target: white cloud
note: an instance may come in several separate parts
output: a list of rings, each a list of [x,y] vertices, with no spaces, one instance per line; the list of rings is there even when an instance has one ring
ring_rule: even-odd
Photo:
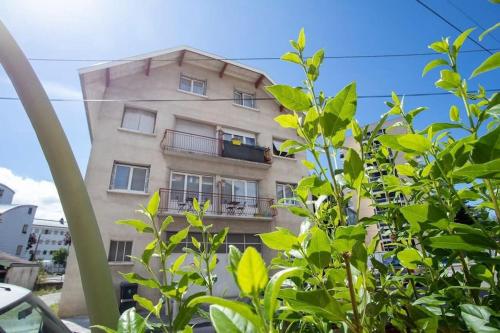
[[[33,204],[37,206],[36,217],[41,218],[53,219],[57,220],[64,216],[62,208],[55,185],[52,181],[42,180],[37,180],[16,175],[9,169],[0,167],[0,183],[4,184],[15,191],[13,202],[15,204]]]
[[[77,99],[82,99],[82,95],[81,91],[55,81],[43,81],[42,84],[47,93],[47,95],[51,98]]]

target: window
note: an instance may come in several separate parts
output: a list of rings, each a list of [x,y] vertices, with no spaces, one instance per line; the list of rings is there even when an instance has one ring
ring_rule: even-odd
[[[171,176],[171,200],[178,202],[184,202],[195,197],[198,201],[203,203],[208,200],[213,201],[212,194],[213,196],[213,183],[214,181],[212,176],[206,176],[191,174],[173,172]]]
[[[206,96],[206,81],[196,79],[188,77],[184,75],[181,75],[179,88],[180,90],[192,93],[199,95]]]
[[[108,261],[111,262],[127,262],[131,260],[130,258],[132,247],[132,241],[117,241],[111,240],[110,243],[110,247],[108,257]]]
[[[239,131],[224,129],[224,133],[223,137],[225,141],[230,141],[234,139],[238,140],[242,143],[251,146],[255,146],[255,135],[251,133]]]
[[[16,249],[16,256],[17,256],[21,255],[23,247],[22,245],[18,245]]]
[[[127,129],[144,133],[154,133],[156,118],[156,112],[127,107],[125,107],[123,116],[122,121],[121,127]]]
[[[277,183],[276,186],[277,198],[279,202],[285,204],[290,205],[294,205],[297,203],[294,199],[293,189],[294,189],[296,185],[294,184],[281,183]],[[284,199],[281,201],[279,200]]]
[[[281,145],[285,142],[285,140],[277,139],[273,139],[273,154],[276,156],[278,156],[290,158],[294,158],[295,156],[294,154],[290,154],[288,153],[288,149],[282,150],[280,150]]]
[[[50,242],[51,241],[47,239],[46,241],[45,239],[45,243],[47,246]]]
[[[58,241],[57,243],[58,245],[62,245],[62,241]]]
[[[111,182],[110,189],[114,189],[131,191],[142,192],[147,192],[147,186],[149,175],[149,167],[130,165],[117,163],[115,162],[113,169]]]
[[[24,224],[22,228],[22,233],[25,234],[27,233],[28,229],[28,224]]]
[[[31,206],[28,210],[28,215],[31,215],[33,211],[33,209]]]
[[[54,241],[53,239],[51,243],[53,244],[51,245],[53,245],[57,244],[56,243],[55,239]]]
[[[37,228],[35,228],[34,231],[34,233],[38,234],[39,233],[39,229]]]
[[[45,255],[47,254],[47,250],[44,250],[42,254]]]
[[[2,197],[4,193],[4,189],[0,189],[0,199]]]
[[[60,235],[64,235],[64,231],[60,231]]]
[[[250,181],[238,179],[234,179],[222,178],[222,187],[223,201],[230,199],[236,200],[239,197],[247,197],[256,198],[258,193],[257,192],[257,181]]]
[[[47,234],[51,234],[51,230],[47,229],[46,229],[42,231],[44,232],[42,233]]]
[[[250,108],[256,108],[255,99],[255,94],[251,94],[236,90],[234,92],[234,102],[235,104]]]

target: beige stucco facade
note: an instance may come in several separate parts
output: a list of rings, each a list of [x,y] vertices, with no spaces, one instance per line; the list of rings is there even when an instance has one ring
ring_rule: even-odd
[[[139,204],[145,204],[153,192],[170,186],[172,172],[211,176],[214,181],[214,193],[220,192],[220,180],[226,178],[253,181],[257,183],[258,197],[276,199],[276,183],[296,184],[308,172],[299,160],[305,159],[305,153],[297,153],[294,159],[272,155],[272,163],[254,162],[225,157],[164,149],[162,142],[166,129],[175,129],[179,119],[212,125],[217,129],[231,129],[253,134],[259,147],[272,147],[274,139],[298,139],[293,130],[282,128],[273,120],[280,112],[280,106],[265,91],[263,87],[273,83],[265,73],[230,62],[219,60],[203,52],[188,48],[180,48],[136,58],[133,60],[100,65],[82,70],[80,74],[85,99],[114,101],[87,101],[86,108],[92,145],[85,181],[97,218],[105,248],[109,250],[111,241],[133,241],[131,256],[140,256],[144,247],[150,240],[150,234],[137,234],[133,229],[113,223],[120,219],[139,217],[135,211]],[[205,222],[214,224],[214,231],[228,226],[231,233],[255,234],[270,231],[279,225],[297,231],[302,220],[279,208],[275,216],[227,214],[212,214]],[[71,250],[59,309],[61,316],[65,317],[87,313],[74,251]],[[148,167],[147,191],[143,193],[115,190],[110,186],[115,162]],[[139,133],[122,128],[125,106],[154,112],[156,116],[153,133]],[[178,84],[182,74],[206,82],[206,97],[181,91]],[[116,292],[122,279],[119,273],[133,271],[144,273],[141,268],[131,262],[110,262]],[[247,108],[224,99],[232,99],[234,90],[246,92],[255,96],[255,108]],[[173,210],[174,222],[169,230],[179,230],[187,225],[181,211]],[[219,279],[218,292],[229,296],[235,292],[230,281]],[[225,255],[221,253],[221,259],[217,271],[224,277]],[[154,292],[140,288],[140,292],[152,298],[159,297]],[[264,258],[269,260],[273,254],[263,249]],[[205,61],[191,60],[197,58],[210,59]]]

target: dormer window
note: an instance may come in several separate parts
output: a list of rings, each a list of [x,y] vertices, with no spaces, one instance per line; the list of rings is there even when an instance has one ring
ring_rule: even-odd
[[[181,75],[180,80],[179,89],[183,91],[199,95],[206,96],[206,81],[196,79],[183,75]]]
[[[255,109],[256,107],[255,98],[255,94],[251,94],[236,90],[234,92],[234,103],[242,106]]]

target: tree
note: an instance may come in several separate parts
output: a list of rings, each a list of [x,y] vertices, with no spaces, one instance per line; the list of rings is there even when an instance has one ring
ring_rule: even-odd
[[[68,250],[65,248],[61,248],[53,252],[53,254],[52,259],[55,264],[63,265],[65,268],[67,259],[68,254]]]

